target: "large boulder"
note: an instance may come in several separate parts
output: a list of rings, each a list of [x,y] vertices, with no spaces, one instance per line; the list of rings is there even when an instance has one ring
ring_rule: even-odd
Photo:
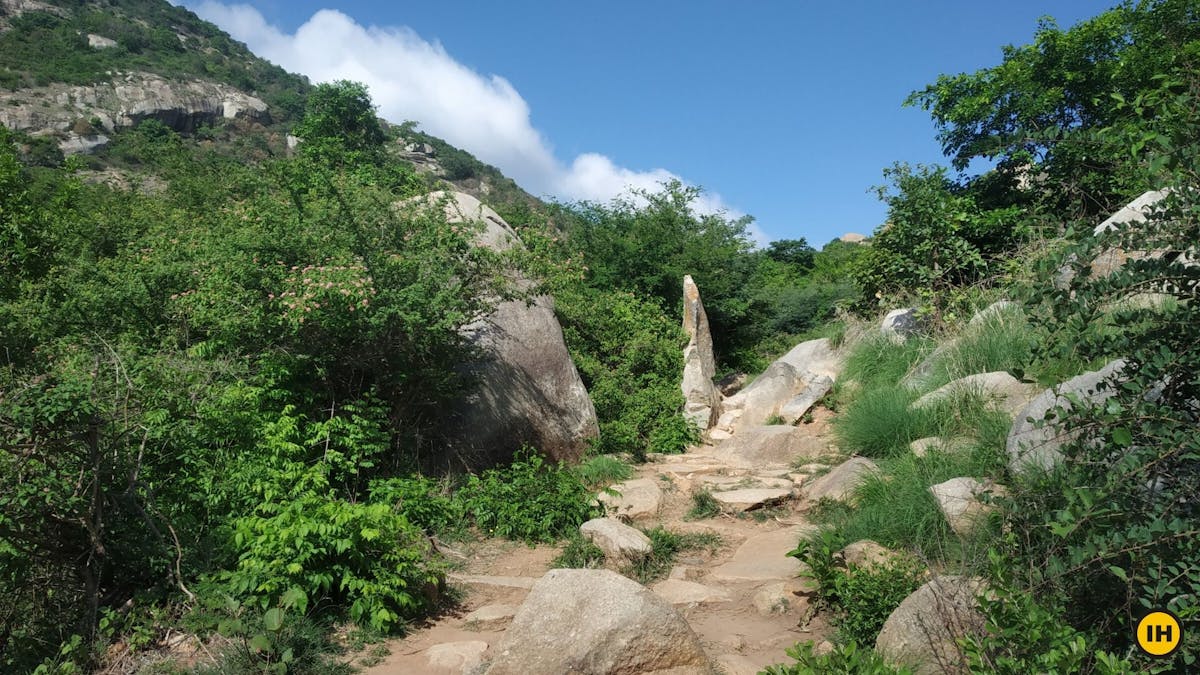
[[[683,282],[683,300],[684,306],[683,327],[690,340],[684,350],[684,367],[681,387],[685,398],[684,416],[701,431],[705,431],[715,423],[719,415],[721,396],[713,382],[715,374],[715,361],[710,329],[699,291],[691,276],[686,275]]]
[[[1120,373],[1125,364],[1125,360],[1116,360],[1109,363],[1098,371],[1086,372],[1042,393],[1031,401],[1019,412],[1007,438],[1006,445],[1010,471],[1015,474],[1024,472],[1033,466],[1047,471],[1054,467],[1061,459],[1060,447],[1071,439],[1071,434],[1063,429],[1057,421],[1045,421],[1046,414],[1057,406],[1069,410],[1072,404],[1068,397],[1077,397],[1086,403],[1099,404],[1114,395],[1113,388],[1100,386],[1110,378]]]
[[[769,365],[753,382],[723,402],[722,408],[724,412],[718,421],[717,427],[731,433],[740,428],[760,425],[786,408],[792,412],[804,403],[797,397],[819,400],[839,374],[843,363],[842,355],[835,350],[828,339],[817,339],[798,344],[787,353]]]
[[[534,585],[500,642],[490,651],[492,658],[474,671],[478,675],[629,675],[652,674],[665,675],[708,675],[711,667],[697,636],[674,608],[661,598],[639,584],[611,571],[558,569],[550,571]]]
[[[984,620],[977,608],[976,598],[985,588],[980,580],[957,576],[938,576],[926,583],[904,600],[887,619],[877,638],[875,649],[892,666],[909,666],[919,675],[966,672],[961,652],[956,643],[956,639],[983,629]]]
[[[477,360],[462,367],[474,385],[454,406],[445,425],[450,446],[462,462],[470,466],[484,466],[505,461],[525,444],[536,448],[553,460],[572,461],[580,458],[599,431],[594,407],[569,354],[549,296],[537,296],[530,302],[519,300],[499,302],[490,315],[462,329],[481,355]],[[500,252],[521,245],[514,232],[498,214],[468,194],[436,192],[422,199],[431,204],[443,204],[448,222],[480,223],[483,227],[476,236],[477,244]]]

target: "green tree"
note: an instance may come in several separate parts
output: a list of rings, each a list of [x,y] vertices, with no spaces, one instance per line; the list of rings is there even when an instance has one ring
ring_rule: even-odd
[[[912,94],[906,103],[931,111],[945,152],[960,171],[976,158],[995,160],[1010,175],[1022,170],[1032,177],[1043,174],[1057,209],[1079,216],[1107,212],[1118,206],[1123,192],[1141,187],[1128,185],[1123,154],[1103,152],[1096,144],[1062,143],[1064,133],[1078,129],[1097,129],[1133,123],[1127,110],[1115,105],[1111,94],[1131,101],[1141,93],[1157,87],[1156,78],[1167,78],[1179,84],[1195,78],[1200,52],[1200,27],[1192,0],[1131,0],[1065,31],[1048,19],[1042,20],[1031,44],[1005,47],[1001,64],[971,73],[940,76],[936,82]]]
[[[946,291],[976,278],[987,267],[980,250],[965,237],[970,222],[978,216],[973,200],[956,192],[943,167],[911,166],[898,164],[883,173],[892,180],[894,192],[880,186],[878,193],[888,206],[888,222],[873,237],[871,245],[858,260],[854,270],[855,277],[868,299],[879,299],[889,295],[915,294],[934,306],[944,301]]]
[[[295,126],[294,133],[305,142],[302,147],[306,153],[319,154],[341,152],[372,156],[381,150],[385,137],[365,84],[343,80],[334,82],[317,85],[309,95],[303,119]]]

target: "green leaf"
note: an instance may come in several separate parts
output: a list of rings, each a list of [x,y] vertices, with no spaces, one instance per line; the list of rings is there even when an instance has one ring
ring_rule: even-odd
[[[272,649],[272,644],[270,638],[264,634],[257,634],[249,640],[249,646],[257,651],[266,652],[270,652]]]
[[[1112,435],[1112,439],[1114,443],[1121,447],[1128,447],[1132,442],[1132,434],[1128,428],[1121,427],[1113,430]]]
[[[271,608],[263,615],[263,624],[265,629],[272,632],[278,632],[282,627],[284,614],[282,609],[278,608]]]

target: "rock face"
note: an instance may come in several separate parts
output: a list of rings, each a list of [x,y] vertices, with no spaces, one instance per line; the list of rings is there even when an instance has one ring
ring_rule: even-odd
[[[579,527],[582,536],[593,543],[603,551],[607,560],[615,562],[634,562],[651,554],[652,546],[650,539],[643,533],[615,519],[609,518],[595,518],[584,523]]]
[[[715,361],[710,330],[698,288],[689,274],[683,281],[683,327],[690,339],[684,350],[684,367],[681,387],[685,398],[684,416],[701,431],[705,431],[715,423],[719,415],[721,396],[713,382],[715,374]]]
[[[0,123],[11,129],[34,132],[50,132],[59,134],[63,151],[84,151],[94,146],[79,142],[75,125],[80,120],[99,120],[99,128],[91,133],[110,132],[118,128],[132,126],[146,119],[155,119],[178,131],[188,132],[221,119],[245,119],[266,123],[270,118],[266,103],[230,86],[202,80],[173,81],[143,71],[115,75],[111,81],[82,86],[55,85],[21,90],[21,97],[8,99],[0,108]]]
[[[1071,405],[1067,395],[1079,396],[1082,401],[1094,403],[1104,402],[1114,394],[1111,388],[1101,390],[1099,384],[1123,370],[1125,364],[1124,360],[1115,360],[1097,371],[1084,373],[1040,394],[1019,412],[1007,438],[1006,446],[1010,471],[1015,474],[1024,472],[1032,467],[1048,470],[1062,460],[1058,448],[1070,440],[1070,435],[1053,422],[1038,426],[1048,412],[1059,405],[1068,410]]]
[[[1005,371],[998,371],[972,375],[953,381],[919,398],[911,404],[913,408],[920,409],[929,407],[940,401],[961,395],[978,395],[984,397],[994,407],[1011,415],[1018,414],[1037,394],[1036,386],[1024,384]]]
[[[926,583],[902,602],[886,621],[876,641],[875,649],[890,665],[909,665],[920,675],[933,675],[951,672],[965,672],[965,665],[955,643],[957,638],[982,628],[984,620],[976,608],[975,597],[984,589],[981,581],[957,576],[939,576]]]
[[[781,407],[778,414],[786,424],[792,424],[799,420],[819,401],[826,396],[833,386],[833,379],[826,375],[819,375],[810,380],[805,388]]]
[[[554,314],[552,297],[538,296],[530,305],[522,300],[500,302],[489,316],[464,328],[464,332],[481,353],[480,359],[463,367],[476,386],[455,405],[446,427],[454,453],[469,466],[483,466],[503,461],[526,444],[536,448],[553,460],[574,461],[583,455],[589,439],[599,435],[594,407],[567,351],[560,326]],[[477,244],[501,251],[520,245],[514,232],[500,216],[473,197],[463,193],[436,192],[424,198],[434,203],[444,200],[448,221],[482,223],[485,227],[477,236]]]
[[[786,406],[790,412],[802,407],[804,398],[811,398],[814,402],[824,395],[841,370],[842,359],[826,338],[801,343],[771,364],[752,383],[724,401],[722,407],[723,413],[717,423],[717,428],[731,433],[740,428],[760,425],[773,416],[779,415]]]
[[[710,665],[696,635],[671,605],[634,581],[607,570],[579,570],[557,569],[550,571],[535,584],[501,640],[491,651],[495,656],[472,672],[489,675],[633,675],[637,674],[704,675],[710,672]]]
[[[862,244],[867,240],[867,236],[857,233],[845,233],[838,239],[843,242],[848,243]]]
[[[993,505],[982,500],[985,495],[1001,496],[1004,492],[1002,487],[988,482],[982,483],[973,478],[962,477],[951,479],[942,483],[931,486],[930,491],[933,495],[952,530],[961,537],[966,537],[973,533],[984,517],[997,508]]]

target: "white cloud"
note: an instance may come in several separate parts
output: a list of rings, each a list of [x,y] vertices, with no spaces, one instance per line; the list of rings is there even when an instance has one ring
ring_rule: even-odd
[[[496,166],[531,192],[572,200],[606,201],[633,188],[653,189],[663,181],[681,178],[664,168],[640,171],[619,166],[603,154],[582,153],[567,165],[555,157],[551,145],[532,124],[528,104],[508,81],[497,75],[484,76],[457,62],[439,43],[426,41],[409,28],[363,26],[338,10],[319,10],[291,35],[268,23],[258,10],[248,5],[230,5],[207,0],[199,4],[187,3],[201,17],[216,24],[264,58],[318,82],[348,79],[366,83],[382,117],[395,122],[414,120],[424,130],[474,154],[483,161]],[[696,204],[701,213],[724,211],[734,218],[742,214],[724,205],[719,195],[706,192]],[[767,238],[757,226],[751,227],[752,238],[762,246]]]

